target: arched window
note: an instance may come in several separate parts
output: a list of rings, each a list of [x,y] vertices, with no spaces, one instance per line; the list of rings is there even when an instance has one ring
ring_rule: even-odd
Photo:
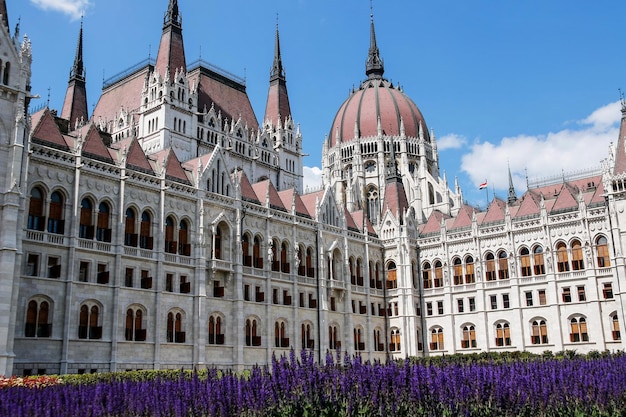
[[[543,250],[542,246],[536,245],[533,250],[534,272],[535,275],[545,275],[545,268]]]
[[[275,347],[289,347],[289,339],[286,335],[286,325],[284,321],[280,320],[275,322]]]
[[[373,334],[374,350],[377,351],[383,351],[385,350],[384,345],[384,341],[382,337],[381,339],[381,330],[377,328],[378,329],[374,329]]]
[[[43,211],[43,193],[39,187],[34,187],[31,191],[29,204],[28,221],[27,228],[33,230],[43,231],[45,224],[45,219]]]
[[[422,271],[423,279],[423,289],[427,289],[432,287],[432,275],[431,264],[427,262],[423,265]]]
[[[80,309],[78,335],[79,339],[102,339],[102,326],[99,326],[99,310],[98,306],[94,305],[91,306],[83,304]]]
[[[545,320],[541,319],[532,321],[531,343],[535,345],[540,344],[547,344],[548,342],[547,326]]]
[[[79,238],[86,239],[93,239],[94,235],[94,228],[92,224],[92,219],[93,209],[91,201],[87,198],[84,198],[81,202],[81,206],[79,224]]]
[[[131,246],[136,247],[138,242],[138,236],[135,232],[136,220],[136,214],[134,209],[128,208],[125,214],[125,246]]]
[[[584,269],[583,252],[581,242],[575,239],[572,243],[572,270],[580,270]]]
[[[153,249],[153,238],[151,235],[151,227],[152,219],[150,213],[147,211],[143,211],[141,218],[140,229],[139,244],[140,248],[147,249]]]
[[[431,331],[431,338],[430,349],[431,351],[442,350],[444,349],[444,337],[442,328],[438,327],[437,328],[433,328]]]
[[[596,242],[597,264],[599,268],[610,267],[610,259],[608,247],[608,242],[605,236],[601,236],[597,238]]]
[[[125,332],[125,340],[130,341],[146,341],[146,330],[144,326],[143,319],[144,315],[142,309],[136,307],[127,309],[126,313]]]
[[[463,284],[463,266],[460,258],[457,257],[453,259],[453,277],[454,285],[459,285]]]
[[[62,195],[57,191],[56,191],[51,194],[50,204],[49,207],[48,230],[49,233],[60,234],[64,234],[63,206],[64,202]]]
[[[310,248],[307,248],[305,261],[306,267],[306,271],[307,277],[314,277],[315,275],[315,268],[313,262],[313,249],[309,247]]]
[[[349,264],[350,280],[352,285],[356,285],[356,278],[354,264],[354,258],[351,256],[349,259]]]
[[[467,349],[468,348],[476,348],[477,345],[475,329],[474,325],[466,325],[462,327],[462,333],[461,348]]]
[[[569,264],[568,253],[566,245],[564,242],[559,242],[557,245],[557,266],[558,272],[565,272],[569,271]]]
[[[178,254],[185,256],[191,256],[191,246],[189,242],[189,223],[185,220],[181,220],[179,224],[178,237]]]
[[[10,76],[10,70],[11,64],[10,62],[6,62],[4,69],[3,78],[3,83],[4,85],[8,85],[9,84]]]
[[[509,323],[505,322],[496,324],[496,336],[495,340],[496,346],[511,346],[510,327]]]
[[[222,233],[221,228],[217,226],[215,231],[214,242],[215,244],[214,249],[214,259],[222,259]]]
[[[485,272],[486,280],[488,281],[492,281],[496,279],[495,265],[495,261],[493,253],[489,253],[486,255],[485,262]]]
[[[301,339],[302,349],[314,349],[314,341],[312,329],[312,324],[308,323],[302,323],[301,328]]]
[[[391,329],[391,334],[390,351],[394,352],[399,352],[401,349],[401,339],[400,330],[398,329]]]
[[[165,252],[175,254],[177,250],[177,243],[174,239],[174,221],[172,216],[167,216],[165,223]]]
[[[586,320],[584,317],[574,317],[570,319],[570,341],[574,343],[579,342],[586,342],[589,340],[588,336]]]
[[[531,268],[530,253],[528,249],[529,248],[523,247],[520,251],[520,261],[521,275],[522,277],[526,277],[531,276]]]
[[[508,259],[506,251],[503,250],[498,253],[498,275],[499,279],[509,279]]]
[[[210,344],[223,345],[224,343],[223,325],[221,316],[217,314],[214,314],[209,317],[208,332],[208,343]]]
[[[611,321],[612,339],[612,340],[616,341],[621,340],[621,333],[619,325],[619,321],[617,313],[613,313],[610,317]]]
[[[280,262],[280,268],[281,272],[285,273],[289,273],[290,271],[290,264],[288,261],[288,256],[287,258],[288,250],[288,246],[286,242],[281,243]]]
[[[367,195],[367,215],[370,220],[373,224],[377,224],[378,220],[378,213],[380,212],[379,207],[379,201],[378,192],[375,187],[369,187]]]
[[[246,319],[245,332],[245,338],[246,346],[261,346],[261,336],[257,336],[257,320],[253,318]]]
[[[96,238],[99,241],[107,242],[111,242],[112,237],[110,225],[110,208],[108,204],[104,202],[99,204],[98,211],[97,219]]]
[[[51,329],[52,325],[50,322],[50,305],[48,301],[42,300],[32,300],[28,303],[26,315],[25,332],[25,337],[43,337],[47,338],[51,336]]]
[[[360,258],[359,257],[356,261],[356,276],[357,282],[356,282],[358,286],[362,286],[364,285],[363,283],[362,266],[362,262]]]
[[[387,289],[394,289],[398,287],[397,282],[397,274],[396,265],[394,262],[390,262],[387,266],[387,276],[386,285]]]
[[[472,256],[467,256],[465,260],[465,282],[466,284],[470,284],[475,283],[475,276],[474,261]]]
[[[248,267],[252,266],[252,257],[249,253],[250,239],[249,235],[247,233],[242,236],[242,262],[243,266],[247,266]]]
[[[434,266],[434,287],[442,287],[443,285],[443,270],[442,263],[439,261],[435,261]]]
[[[261,254],[261,239],[258,235],[254,237],[253,250],[253,264],[255,268],[262,269],[263,267],[263,258]]]
[[[172,311],[168,313],[167,320],[167,342],[181,343],[185,343],[185,333],[183,330],[183,318],[181,313]]]
[[[329,326],[329,349],[333,349],[337,350],[341,349],[341,343],[339,339],[339,329],[338,325],[334,324],[333,324]]]

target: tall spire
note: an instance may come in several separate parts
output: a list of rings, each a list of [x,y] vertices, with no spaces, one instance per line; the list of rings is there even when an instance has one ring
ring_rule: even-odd
[[[78,39],[74,63],[70,71],[68,86],[61,114],[62,118],[69,120],[70,124],[70,128],[74,127],[77,121],[88,121],[88,112],[86,90],[86,76],[83,61],[83,23],[81,19],[81,24]]]
[[[167,70],[169,73],[169,78],[173,80],[177,70],[181,70],[186,71],[186,64],[184,46],[182,34],[182,18],[179,12],[178,4],[177,0],[169,0],[168,8],[164,16],[163,30],[156,61],[155,70],[164,75]]]
[[[273,63],[270,72],[270,83],[266,105],[264,121],[271,121],[275,124],[279,123],[280,119],[284,120],[291,116],[291,112],[287,90],[285,72],[282,64],[282,60],[280,50],[279,31],[277,22],[276,27],[274,56]]]
[[[515,203],[517,201],[517,197],[515,191],[513,183],[512,176],[509,164],[508,169],[509,188],[508,191],[508,203],[511,204]]]
[[[375,31],[374,24],[373,7],[371,5],[371,11],[370,16],[371,20],[370,25],[370,45],[368,53],[368,57],[366,63],[366,74],[369,79],[379,79],[383,77],[384,71],[384,65],[383,61],[380,57],[379,52],[376,41]]]

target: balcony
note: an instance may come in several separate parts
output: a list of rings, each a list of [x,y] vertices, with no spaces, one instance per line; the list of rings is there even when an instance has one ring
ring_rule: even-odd
[[[213,259],[209,261],[210,265],[209,267],[214,271],[219,270],[219,271],[232,272],[232,269],[230,261],[225,260],[221,259]]]
[[[344,282],[332,279],[330,280],[328,280],[328,284],[331,289],[341,290],[345,290],[346,288],[346,286]]]

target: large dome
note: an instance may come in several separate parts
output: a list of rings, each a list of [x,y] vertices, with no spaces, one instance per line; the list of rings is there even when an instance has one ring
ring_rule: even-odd
[[[338,143],[351,141],[358,137],[370,137],[378,135],[378,120],[383,135],[392,136],[399,136],[404,124],[404,134],[408,137],[419,137],[420,128],[422,129],[425,141],[430,141],[428,130],[422,114],[414,102],[396,86],[383,78],[370,78],[362,83],[358,90],[354,91],[341,106],[336,115],[329,133],[330,145],[334,148]]]

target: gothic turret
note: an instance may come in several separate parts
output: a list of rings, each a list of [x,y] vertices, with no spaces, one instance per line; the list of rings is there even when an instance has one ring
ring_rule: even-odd
[[[177,0],[170,0],[169,5],[164,17],[164,24],[157,57],[156,61],[155,70],[165,77],[166,70],[170,79],[173,80],[177,70],[181,70],[186,71],[186,64],[183,39],[182,34],[182,18],[180,15]]]
[[[510,167],[509,165],[508,172],[509,185],[508,194],[508,203],[511,204],[515,203],[517,200],[517,198],[513,183]]]
[[[383,61],[380,57],[379,50],[377,46],[374,25],[373,13],[371,13],[370,32],[370,45],[368,53],[368,57],[366,63],[366,74],[368,77],[368,79],[378,79],[383,78],[384,70],[384,65]]]
[[[619,133],[618,140],[616,148],[615,163],[613,170],[613,173],[617,175],[626,172],[626,101],[623,96],[620,98],[621,108],[621,120]]]
[[[278,25],[276,27],[274,58],[270,74],[270,83],[266,105],[264,121],[271,121],[274,125],[278,124],[281,118],[284,120],[291,116],[291,112],[287,90],[285,73],[283,68],[281,55]]]
[[[70,129],[74,128],[77,122],[88,120],[88,111],[86,89],[86,80],[85,71],[83,63],[83,26],[81,22],[74,63],[70,71],[69,82],[61,114],[62,118],[70,121]]]

